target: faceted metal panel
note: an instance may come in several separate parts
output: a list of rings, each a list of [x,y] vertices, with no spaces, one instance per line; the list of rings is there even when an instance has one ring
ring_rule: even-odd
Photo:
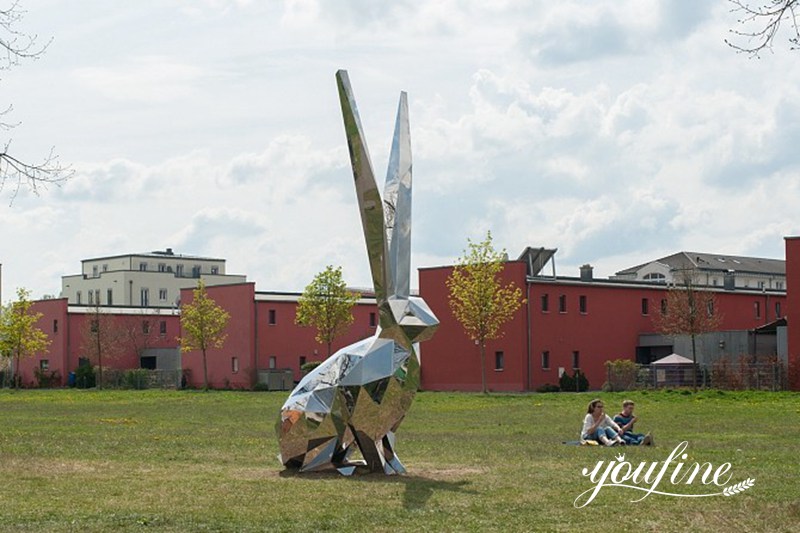
[[[281,462],[288,467],[298,468],[301,472],[334,469],[344,475],[351,475],[357,466],[387,474],[406,473],[396,453],[396,431],[410,407],[420,382],[420,367],[415,345],[433,335],[438,325],[435,315],[421,298],[410,296],[410,246],[412,171],[407,97],[405,92],[401,93],[383,197],[379,193],[354,97],[346,71],[338,71],[336,76],[358,203],[380,319],[375,335],[339,350],[301,380],[283,405],[276,427],[279,442]],[[350,456],[357,452],[364,460],[352,460]]]

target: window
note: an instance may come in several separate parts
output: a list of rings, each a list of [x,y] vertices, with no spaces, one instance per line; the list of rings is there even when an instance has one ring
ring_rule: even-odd
[[[76,294],[76,302],[79,306],[82,302],[81,301],[82,294],[81,296],[81,291],[77,291]]]
[[[649,302],[648,298],[642,298],[641,301],[641,314],[644,315],[648,315],[649,313]]]
[[[758,284],[758,288],[760,289],[764,289],[765,287],[765,282],[763,281],[759,281]]]
[[[215,275],[219,273],[219,270],[218,266],[212,266],[210,270],[212,275]]]
[[[140,292],[141,302],[141,306],[146,308],[149,304],[149,289],[147,288],[142,288]]]
[[[707,304],[707,315],[710,317],[714,315],[714,302],[712,301],[708,301]]]
[[[97,265],[94,265],[92,270],[93,274],[93,277],[98,277],[99,274],[98,271],[99,270]]]
[[[93,290],[89,290],[88,293],[88,304],[90,305],[94,305],[94,300],[93,295],[94,297],[94,292]]]
[[[782,318],[781,317],[781,304],[780,302],[776,302],[775,305],[775,315],[776,319]]]
[[[143,322],[142,320],[142,333],[146,335],[150,333],[150,323],[148,320],[144,320]]]
[[[102,270],[103,272],[107,272],[108,270],[108,266],[107,264],[103,264],[102,266]]]
[[[145,262],[140,262],[139,265],[139,270],[142,271],[146,271],[147,269],[147,263]]]
[[[559,298],[559,312],[562,313],[566,313],[567,311],[567,300],[566,295],[560,295]]]
[[[192,267],[192,277],[195,278],[199,278],[201,273],[201,267],[200,265],[196,265]]]
[[[549,310],[549,298],[548,294],[543,294],[541,297],[541,311],[544,312],[548,312]]]
[[[168,296],[168,292],[167,289],[159,289],[159,300],[162,301],[166,301]]]
[[[269,369],[276,369],[277,365],[277,361],[276,356],[270,356],[269,359]]]
[[[578,369],[580,366],[580,352],[578,351],[573,351],[572,354],[572,365],[573,369]]]
[[[377,323],[377,319],[376,314],[375,312],[371,312],[369,316],[369,323],[370,327],[376,327]]]
[[[668,311],[667,299],[661,299],[660,303],[661,313],[664,315],[666,315]]]
[[[754,312],[755,318],[760,318],[761,316],[760,302],[755,300],[754,305]]]
[[[40,360],[40,369],[43,371],[47,371],[49,368],[49,360],[47,359],[44,359]]]
[[[649,281],[653,281],[663,283],[667,280],[664,274],[660,273],[649,273],[644,275],[643,279]]]
[[[97,319],[92,319],[90,323],[90,332],[93,333],[97,333],[99,328],[99,324]]]
[[[176,276],[181,277],[185,276],[184,275],[184,265],[180,264],[176,266]]]
[[[496,351],[495,354],[495,370],[498,371],[502,371],[504,368],[504,353],[501,351]]]
[[[167,332],[167,322],[163,320],[161,321],[160,322],[160,335],[162,336],[166,336]]]
[[[268,312],[268,324],[270,325],[274,325],[277,323],[276,320],[276,310],[271,308]]]
[[[782,281],[776,281],[775,286],[775,288],[779,290],[783,290],[784,288],[784,282]]]
[[[100,290],[98,289],[96,290],[95,291],[95,300],[97,305],[100,305],[101,302],[100,297]]]
[[[53,321],[53,332],[56,333],[58,332],[58,321],[59,320],[55,319]]]
[[[713,278],[712,281],[712,285],[714,286],[718,286],[718,278]]]
[[[543,351],[541,355],[541,361],[542,369],[546,370],[550,369],[550,355],[549,351]]]
[[[232,357],[231,360],[231,369],[232,373],[238,373],[239,369],[239,364],[238,357]]]
[[[107,289],[107,304],[109,305],[113,305],[113,290],[111,289]]]
[[[579,310],[581,314],[586,314],[587,312],[587,296],[583,295],[579,295]]]

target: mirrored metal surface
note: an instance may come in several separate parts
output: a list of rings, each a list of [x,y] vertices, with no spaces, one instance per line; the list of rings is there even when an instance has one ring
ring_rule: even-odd
[[[283,405],[276,427],[280,449],[280,460],[284,465],[306,471],[335,469],[344,475],[351,475],[358,466],[388,474],[405,473],[405,468],[397,456],[395,432],[409,409],[419,385],[420,368],[415,344],[431,337],[439,324],[435,316],[422,298],[410,297],[410,247],[412,170],[407,98],[405,92],[401,94],[383,198],[379,193],[358,112],[347,72],[339,71],[336,75],[357,198],[380,318],[378,330],[374,336],[341,349],[302,379]]]

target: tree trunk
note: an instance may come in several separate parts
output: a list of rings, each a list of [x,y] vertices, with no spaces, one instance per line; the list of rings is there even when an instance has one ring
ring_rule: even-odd
[[[208,391],[209,388],[208,383],[207,364],[206,351],[204,348],[202,351],[203,360],[204,382],[204,391]]]
[[[327,346],[327,357],[329,358],[331,355],[331,350],[332,342],[330,341],[328,341]]]
[[[482,339],[480,342],[480,359],[481,367],[482,387],[482,391],[485,395],[487,392],[486,378],[485,355],[485,344]]]
[[[96,385],[98,389],[103,389],[103,375],[102,352],[100,338],[100,331],[99,320],[98,322],[98,330],[96,335],[97,341],[98,367],[98,379]]]
[[[16,389],[18,388],[20,380],[21,380],[20,376],[19,363],[19,353],[18,351],[15,357],[14,371],[12,376],[13,382],[13,388]]]
[[[693,380],[694,392],[697,392],[698,388],[697,375],[697,369],[698,371],[696,356],[696,338],[694,334],[691,335],[692,342],[693,376]]]

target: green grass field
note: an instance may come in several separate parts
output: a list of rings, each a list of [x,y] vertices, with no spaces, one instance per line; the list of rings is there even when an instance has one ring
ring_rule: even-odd
[[[171,531],[512,531],[800,531],[800,395],[794,393],[640,392],[623,395],[636,401],[640,430],[654,430],[656,447],[620,449],[561,445],[561,440],[576,439],[587,403],[596,394],[491,395],[420,393],[398,434],[398,453],[410,471],[405,476],[359,475],[347,479],[335,474],[298,475],[282,471],[272,424],[286,393],[38,390],[13,392],[0,390],[0,530],[108,531],[153,529]],[[629,462],[660,461],[682,440],[689,441],[689,461],[733,464],[731,483],[754,477],[756,486],[733,497],[687,498],[652,495],[639,503],[628,503],[642,493],[606,487],[585,509],[573,508],[576,496],[593,485],[580,471],[625,450]],[[602,394],[607,406],[614,408],[623,398],[622,394]],[[712,491],[696,482],[688,492]]]

